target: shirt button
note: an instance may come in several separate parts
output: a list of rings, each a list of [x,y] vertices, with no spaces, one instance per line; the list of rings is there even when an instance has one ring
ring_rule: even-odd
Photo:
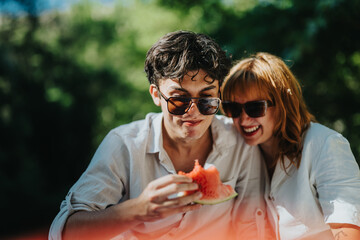
[[[259,216],[263,215],[262,214],[262,210],[257,210],[256,214]]]

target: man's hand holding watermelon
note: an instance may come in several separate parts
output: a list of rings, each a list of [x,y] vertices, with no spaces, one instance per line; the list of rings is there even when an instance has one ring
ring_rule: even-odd
[[[183,213],[194,210],[199,209],[201,205],[192,203],[202,198],[201,192],[197,191],[199,188],[198,184],[193,182],[192,178],[182,175],[166,175],[155,180],[149,183],[147,187],[138,198],[133,200],[134,205],[133,206],[136,211],[135,219],[142,221],[152,221],[161,219],[177,213]],[[178,195],[182,192],[187,192],[185,191],[196,191],[189,195],[176,197],[171,197]]]

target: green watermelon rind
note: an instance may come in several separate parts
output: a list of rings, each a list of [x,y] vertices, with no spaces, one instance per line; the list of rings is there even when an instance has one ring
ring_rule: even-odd
[[[234,193],[233,194],[228,196],[224,198],[210,199],[204,199],[193,201],[196,203],[204,205],[213,205],[228,201],[229,200],[236,197],[238,195],[234,190]]]

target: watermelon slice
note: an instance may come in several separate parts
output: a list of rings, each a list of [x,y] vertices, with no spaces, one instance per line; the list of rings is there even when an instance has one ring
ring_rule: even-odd
[[[238,195],[230,185],[225,185],[221,182],[218,171],[215,166],[212,166],[207,169],[205,169],[199,164],[198,160],[195,160],[195,165],[193,169],[190,173],[185,173],[181,171],[177,174],[188,176],[192,178],[194,182],[195,182],[199,185],[199,189],[203,195],[201,199],[196,201],[196,203],[203,204],[215,204],[227,201],[237,196]],[[194,193],[196,191],[187,191],[182,194],[187,195]]]

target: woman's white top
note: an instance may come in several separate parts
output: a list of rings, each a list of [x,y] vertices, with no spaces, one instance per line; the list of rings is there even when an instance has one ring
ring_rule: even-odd
[[[328,223],[341,223],[352,224],[360,227],[360,174],[359,167],[351,151],[349,143],[342,135],[318,123],[311,123],[310,127],[306,133],[303,148],[301,162],[299,169],[292,165],[285,171],[278,162],[270,184],[268,180],[268,183],[265,198],[268,205],[268,213],[270,221],[276,233],[278,239],[286,240],[299,239],[333,239]],[[289,159],[286,159],[286,167],[290,164]]]

